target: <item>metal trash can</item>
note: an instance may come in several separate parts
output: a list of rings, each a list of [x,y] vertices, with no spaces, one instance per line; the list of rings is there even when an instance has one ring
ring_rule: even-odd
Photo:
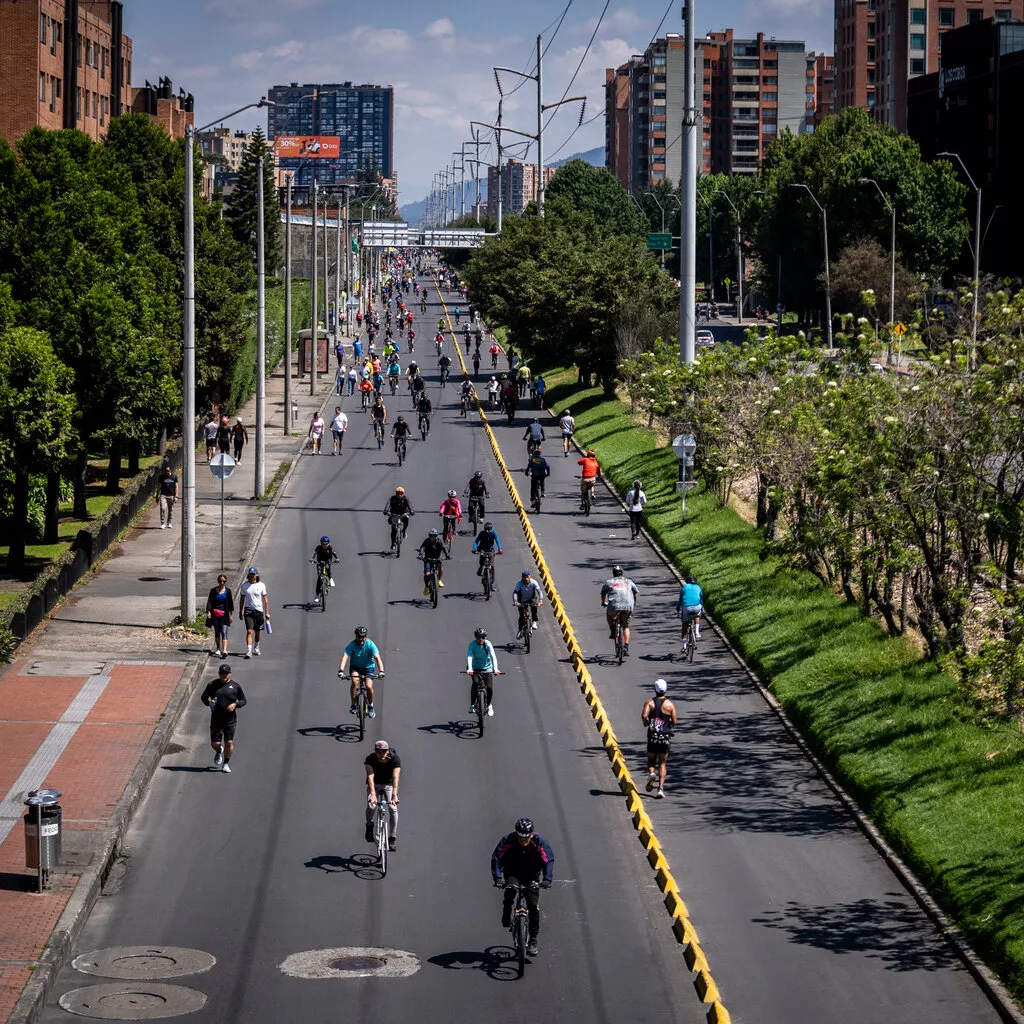
[[[39,871],[40,889],[45,883],[47,874],[60,863],[62,850],[62,809],[58,802],[62,791],[50,789],[44,789],[29,792],[24,802],[27,808],[24,818],[26,849],[26,867]]]

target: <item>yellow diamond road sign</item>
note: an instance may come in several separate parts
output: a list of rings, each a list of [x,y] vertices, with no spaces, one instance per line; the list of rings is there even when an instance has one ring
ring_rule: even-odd
[[[906,333],[907,329],[906,325],[901,322],[895,325],[893,329],[895,334],[898,336],[902,336]]]

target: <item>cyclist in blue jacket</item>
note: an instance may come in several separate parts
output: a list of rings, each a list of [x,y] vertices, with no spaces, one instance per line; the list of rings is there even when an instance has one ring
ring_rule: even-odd
[[[496,573],[493,566],[493,557],[495,553],[499,554],[503,553],[502,545],[492,523],[488,521],[475,539],[472,548],[472,552],[480,554],[477,576],[481,576],[486,559],[492,559],[492,577],[491,590],[496,591],[495,581]]]
[[[491,873],[495,887],[505,888],[507,882],[515,881],[523,886],[529,914],[529,942],[527,951],[530,956],[538,956],[538,939],[540,921],[538,889],[530,887],[530,883],[539,881],[542,888],[549,888],[552,882],[554,855],[551,847],[544,838],[535,832],[530,818],[521,818],[516,822],[514,831],[504,835],[498,842],[491,856]],[[503,904],[502,926],[511,927],[511,914],[515,892],[506,888]]]
[[[687,621],[691,618],[695,619],[695,634],[698,640],[700,636],[700,618],[703,612],[703,592],[693,576],[688,576],[680,589],[676,607],[678,613]],[[682,645],[683,652],[687,650],[687,643],[685,638]]]

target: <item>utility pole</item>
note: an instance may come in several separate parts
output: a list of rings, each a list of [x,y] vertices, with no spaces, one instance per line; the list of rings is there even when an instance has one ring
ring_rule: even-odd
[[[337,199],[335,284],[335,345],[339,342],[342,332],[341,328],[342,302],[341,296],[342,256],[342,199],[338,195]],[[347,319],[347,308],[345,312]]]
[[[503,98],[499,98],[496,136],[497,142],[497,200],[496,230],[499,235],[502,229],[503,201],[503,178],[501,132]]]
[[[317,385],[317,371],[316,356],[318,329],[318,296],[317,287],[318,270],[317,225],[317,184],[314,177],[312,192],[313,199],[311,225],[312,246],[310,267],[311,287],[311,330],[310,346],[308,353],[310,360],[310,395],[315,397]]]
[[[721,190],[715,190],[716,194],[722,195],[726,200],[734,212],[736,223],[737,282],[738,288],[737,317],[738,323],[742,325],[743,297],[743,285],[744,277],[742,255],[742,229],[738,209],[727,193]]]
[[[283,431],[285,436],[289,436],[291,424],[291,348],[292,322],[292,266],[291,257],[292,235],[292,186],[294,174],[290,171],[287,176],[285,255],[285,340],[284,415],[284,424]]]
[[[545,193],[544,180],[543,143],[543,114],[544,110],[542,86],[542,36],[538,33],[537,40],[537,71],[536,75],[537,87],[537,209],[538,217],[543,218]]]
[[[697,161],[697,116],[695,102],[695,55],[694,32],[695,0],[685,0],[684,96],[681,201],[679,344],[681,363],[688,364],[695,362],[696,247]]]
[[[265,459],[265,386],[266,369],[265,324],[266,313],[265,294],[265,257],[264,158],[259,161],[257,181],[257,346],[254,469],[254,498],[261,498],[265,489],[264,463]]]
[[[474,177],[476,187],[475,190],[475,200],[476,222],[480,224],[480,205],[481,201],[479,149],[479,128],[474,132],[475,150]]]
[[[196,425],[195,420],[195,287],[194,254],[194,130],[190,125],[186,128],[185,147],[184,260],[183,406],[182,443],[182,549],[181,560],[180,617],[183,624],[192,623],[196,610],[195,569],[196,525],[195,502],[196,491],[195,472]]]

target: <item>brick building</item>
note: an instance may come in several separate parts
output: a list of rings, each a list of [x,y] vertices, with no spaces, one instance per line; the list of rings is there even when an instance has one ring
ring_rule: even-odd
[[[170,78],[161,77],[155,87],[147,81],[145,87],[132,89],[132,111],[136,113],[145,113],[164,128],[172,138],[184,138],[186,127],[194,124],[194,102],[191,94],[187,94],[181,88],[175,96]]]
[[[98,140],[112,117],[130,109],[133,97],[131,87],[132,40],[123,33],[123,4],[115,0],[0,0],[0,68],[0,135],[13,144],[35,125],[49,129],[78,128]]]
[[[535,163],[528,163],[510,159],[503,164],[501,188],[502,196],[502,208],[504,213],[522,213],[526,206],[537,199],[537,168]],[[490,216],[496,217],[498,192],[498,169],[492,165],[488,167],[487,210]],[[545,166],[544,171],[545,188],[557,171],[555,167]]]
[[[992,19],[1003,22],[1024,17],[1024,0],[835,0],[836,110],[858,105],[873,110],[877,119],[906,131],[908,83],[911,79],[938,71],[944,34],[950,30]]]
[[[813,112],[813,126],[817,127],[826,117],[835,112],[835,59],[832,55],[816,54],[814,58],[814,85]],[[811,121],[811,110],[809,105],[809,121]]]

